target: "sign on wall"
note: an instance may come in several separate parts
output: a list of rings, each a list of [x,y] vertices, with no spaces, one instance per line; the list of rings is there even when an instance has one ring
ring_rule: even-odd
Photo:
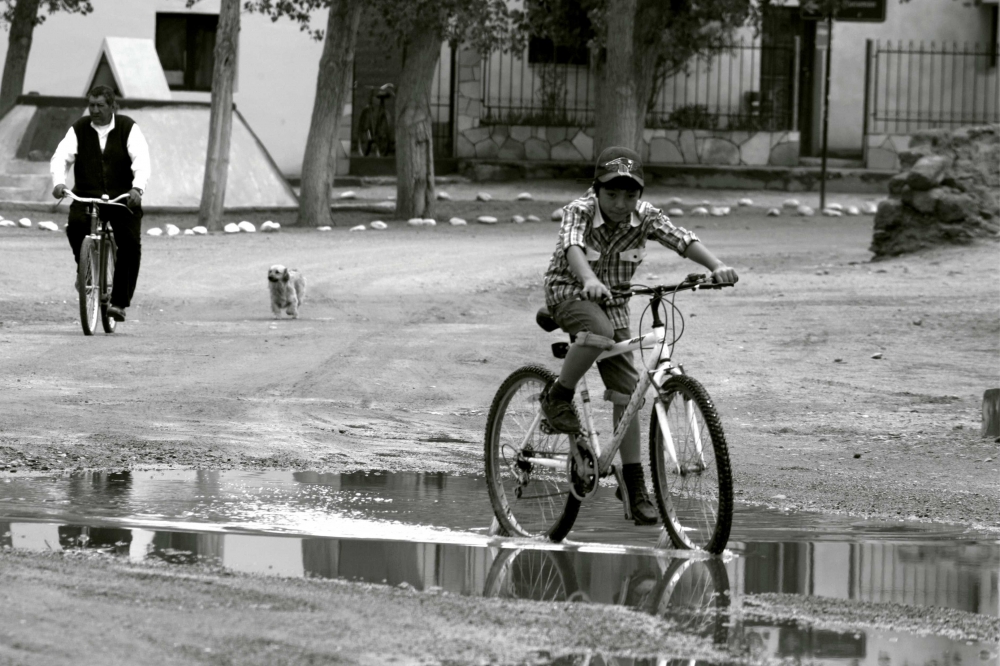
[[[886,17],[886,0],[840,0],[837,13],[834,18],[838,21],[859,22],[884,22]],[[801,18],[805,20],[826,20],[823,9],[826,2],[819,0],[802,0],[800,7]]]

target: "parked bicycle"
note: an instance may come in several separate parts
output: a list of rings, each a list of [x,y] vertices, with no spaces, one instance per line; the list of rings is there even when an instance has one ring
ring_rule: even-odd
[[[555,431],[545,419],[539,402],[543,389],[556,375],[538,364],[521,367],[506,378],[495,395],[487,421],[485,444],[485,463],[488,489],[496,520],[497,533],[562,541],[571,530],[583,500],[596,494],[600,479],[613,474],[624,493],[624,483],[619,466],[611,464],[633,417],[642,406],[650,385],[655,390],[649,436],[650,466],[658,509],[669,540],[662,536],[658,545],[722,553],[729,538],[733,508],[733,491],[729,455],[720,417],[705,388],[672,360],[674,348],[683,333],[683,317],[673,302],[677,292],[728,287],[734,283],[712,283],[703,274],[691,274],[678,285],[632,286],[621,294],[648,296],[653,328],[640,336],[613,345],[599,360],[639,349],[645,366],[607,449],[601,449],[585,378],[578,385],[579,406],[583,413],[583,433],[571,435]],[[559,327],[544,307],[537,313],[536,322],[549,333]],[[659,310],[669,304],[673,335],[670,340]],[[564,359],[570,344],[563,342],[552,344],[554,357]]]
[[[66,188],[64,196],[88,205],[87,214],[90,220],[91,233],[85,237],[81,246],[77,280],[82,328],[85,335],[93,335],[97,328],[98,315],[105,333],[111,334],[115,330],[116,322],[108,313],[113,283],[117,248],[112,230],[108,221],[99,219],[99,206],[104,205],[120,206],[131,212],[127,205],[117,202],[130,196],[127,192],[113,199],[103,194],[101,198],[89,198],[79,197]]]
[[[395,146],[394,127],[386,105],[386,100],[394,96],[394,86],[391,82],[380,86],[367,86],[369,90],[369,97],[367,105],[360,112],[357,134],[357,151],[364,156],[369,156],[374,151],[376,157],[389,155],[394,152]]]

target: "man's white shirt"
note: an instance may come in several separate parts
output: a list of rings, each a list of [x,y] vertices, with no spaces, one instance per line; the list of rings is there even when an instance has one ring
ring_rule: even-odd
[[[127,151],[132,161],[133,187],[145,190],[151,171],[148,144],[137,123],[133,125],[127,140]],[[50,164],[53,186],[65,185],[69,172],[77,157],[78,143],[75,131],[71,127],[58,145],[51,159]],[[110,123],[105,126],[91,125],[97,133],[101,150],[105,149],[108,135],[115,127],[115,114]]]

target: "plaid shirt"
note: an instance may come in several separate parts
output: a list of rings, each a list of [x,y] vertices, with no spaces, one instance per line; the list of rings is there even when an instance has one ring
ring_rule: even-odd
[[[612,289],[629,284],[636,269],[644,258],[646,239],[653,239],[683,256],[690,244],[699,239],[691,232],[673,225],[667,216],[646,201],[640,201],[631,216],[630,224],[606,224],[601,214],[596,194],[591,188],[583,197],[572,202],[563,208],[563,220],[557,245],[544,278],[546,304],[550,309],[559,303],[578,298],[584,287],[571,269],[565,252],[574,245],[583,249],[594,272],[604,285]],[[630,317],[627,297],[614,297],[601,305],[616,329],[629,327]]]

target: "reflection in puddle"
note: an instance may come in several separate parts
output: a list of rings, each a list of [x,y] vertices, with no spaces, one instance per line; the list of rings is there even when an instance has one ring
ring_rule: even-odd
[[[940,607],[997,617],[1000,613],[1000,545],[933,528],[926,530],[815,516],[787,516],[776,512],[738,511],[731,548],[736,556],[726,560],[677,558],[678,552],[581,544],[607,530],[622,544],[649,546],[653,540],[645,531],[626,526],[610,492],[583,513],[569,549],[542,547],[487,537],[483,528],[491,513],[482,480],[434,474],[366,474],[152,472],[90,475],[0,481],[0,527],[0,547],[39,551],[98,549],[137,560],[158,559],[181,564],[199,561],[216,563],[234,571],[295,577],[341,578],[467,595],[619,605],[670,619],[683,632],[703,637],[735,657],[807,660],[814,663],[882,666],[929,664],[997,664],[997,645],[884,631],[840,633],[784,623],[752,621],[738,612],[748,595],[772,593],[837,599],[852,603],[894,603],[912,607]],[[672,663],[578,654],[536,663],[631,666]]]

